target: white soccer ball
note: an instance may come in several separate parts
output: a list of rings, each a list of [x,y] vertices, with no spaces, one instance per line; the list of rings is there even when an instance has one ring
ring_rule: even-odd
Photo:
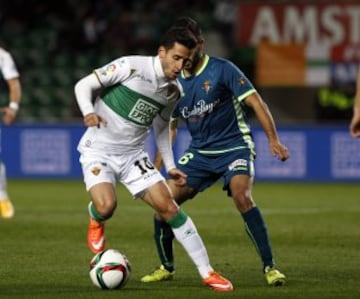
[[[119,289],[124,287],[129,279],[131,274],[131,265],[125,255],[118,250],[114,249],[107,249],[97,254],[91,259],[90,264],[90,278],[93,283],[98,287],[102,289]]]

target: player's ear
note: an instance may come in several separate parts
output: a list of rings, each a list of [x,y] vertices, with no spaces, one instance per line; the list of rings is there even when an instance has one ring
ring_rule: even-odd
[[[165,47],[164,46],[160,46],[158,49],[158,54],[160,58],[161,58],[165,57],[166,51]]]
[[[204,47],[205,49],[205,39],[203,38],[199,38],[198,41],[198,43],[203,51]]]

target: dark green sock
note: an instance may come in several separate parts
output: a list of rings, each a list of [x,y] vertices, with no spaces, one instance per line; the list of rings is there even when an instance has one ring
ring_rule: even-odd
[[[256,248],[262,260],[264,269],[267,266],[274,266],[272,251],[267,230],[265,222],[258,207],[255,207],[250,210],[243,214],[242,214],[245,224],[246,231]]]
[[[91,201],[88,206],[88,210],[91,217],[97,221],[100,222],[102,222],[110,218],[111,216],[112,215],[105,217],[100,215],[96,209],[93,203]]]
[[[173,248],[173,243],[174,235],[170,226],[167,222],[158,220],[154,216],[154,237],[157,248],[158,254],[162,264],[168,271],[173,272],[175,267],[174,265]]]

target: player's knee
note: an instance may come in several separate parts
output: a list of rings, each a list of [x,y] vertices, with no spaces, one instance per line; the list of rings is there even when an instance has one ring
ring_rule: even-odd
[[[237,190],[236,192],[232,192],[233,199],[235,203],[238,210],[243,213],[251,209],[255,204],[253,200],[251,195],[251,191],[248,189],[245,189],[241,190]]]
[[[190,199],[194,198],[194,197],[197,193],[198,192],[194,189],[188,186],[183,186],[185,187],[177,187],[177,188],[173,190],[173,195],[177,203],[180,205]]]
[[[160,207],[157,208],[157,213],[160,217],[161,219],[166,221],[167,220],[171,219],[178,213],[179,207],[175,204],[176,203],[172,201],[168,203],[160,206]]]
[[[97,205],[96,206],[97,211],[102,218],[106,218],[106,219],[110,218],[113,214],[116,208],[116,201],[108,200],[106,201],[102,201],[102,203]]]

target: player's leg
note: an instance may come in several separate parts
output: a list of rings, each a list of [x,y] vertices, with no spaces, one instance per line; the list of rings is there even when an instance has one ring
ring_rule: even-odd
[[[0,213],[3,218],[10,218],[14,217],[15,211],[12,202],[11,202],[7,192],[7,191],[6,169],[4,163],[3,163],[0,158]]]
[[[204,284],[217,291],[229,291],[233,290],[232,283],[215,272],[210,264],[209,258],[206,249],[196,228],[190,217],[180,208],[178,206],[173,199],[165,182],[159,182],[147,189],[147,191],[142,195],[143,200],[153,207],[160,217],[168,223],[171,227],[175,237],[183,247],[190,257],[198,269],[199,273],[203,279]]]
[[[252,190],[254,177],[255,173],[254,168],[254,159],[253,154],[250,149],[230,152],[221,155],[217,166],[219,170],[223,170],[224,182],[224,189],[228,191],[228,195],[232,197],[239,212],[240,212],[245,223],[245,229],[261,258],[263,263],[263,268],[268,285],[280,285],[285,283],[285,276],[274,268],[274,263],[271,245],[266,224],[260,210],[256,205],[252,197]]]
[[[174,235],[171,226],[165,221],[160,219],[160,218],[156,213],[154,216],[154,238],[159,258],[161,263],[160,267],[156,269],[151,273],[141,278],[141,282],[154,282],[167,280],[171,280],[175,273],[175,269],[173,249],[173,245]],[[175,199],[178,204],[181,204],[188,199],[193,197],[195,193],[196,193],[194,189],[187,186],[183,187],[179,187],[175,185],[174,181],[170,179],[167,182]]]
[[[187,185],[184,187],[180,187],[176,186],[173,180],[168,180],[167,182],[176,201],[180,205],[187,200],[192,198],[197,194],[198,190],[202,191],[214,182],[218,178],[213,178],[209,168],[209,162],[203,155],[188,150],[178,161],[178,168],[187,174]],[[175,272],[175,267],[173,251],[173,242],[174,236],[170,225],[165,221],[160,219],[158,215],[155,215],[154,220],[154,238],[161,263],[160,268],[156,269],[151,273],[142,277],[141,282],[153,282],[172,279]]]
[[[286,277],[276,269],[274,261],[267,227],[265,221],[259,208],[256,206],[251,194],[253,182],[253,177],[246,175],[236,175],[231,178],[230,185],[230,190],[237,208],[240,212],[244,220],[246,231],[252,241],[262,260],[266,280],[269,285],[284,285]]]
[[[92,200],[89,204],[88,209],[90,217],[90,220],[88,228],[88,245],[92,252],[97,253],[103,251],[105,248],[106,241],[105,236],[105,221],[109,219],[112,215],[116,207],[116,197],[114,187],[111,183],[105,183],[107,182],[94,185],[89,191],[90,196]]]
[[[111,217],[116,207],[115,180],[115,175],[113,170],[109,167],[109,163],[102,158],[100,154],[99,156],[92,154],[82,154],[79,161],[81,162],[84,176],[84,181],[86,185],[86,189],[89,193],[91,200],[88,206],[88,210],[90,218],[88,229],[88,233],[87,240],[90,250],[95,253],[102,252],[105,248],[106,241],[105,236],[105,221]]]

